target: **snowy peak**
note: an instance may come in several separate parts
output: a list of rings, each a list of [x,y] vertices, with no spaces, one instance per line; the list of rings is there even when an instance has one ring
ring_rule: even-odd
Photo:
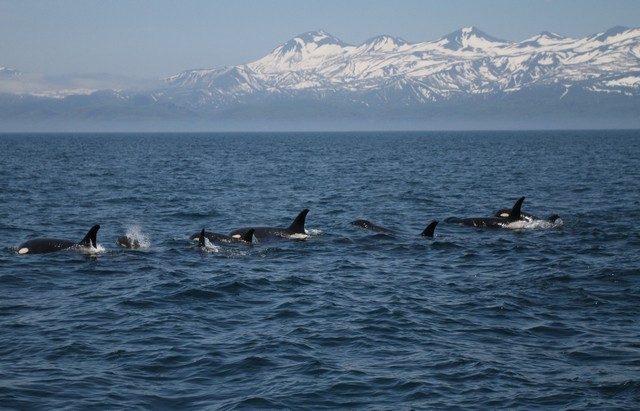
[[[567,40],[567,38],[558,34],[545,31],[541,33],[522,42],[518,44],[518,47],[538,47],[545,46],[554,45]]]
[[[326,45],[336,45],[342,47],[349,46],[336,37],[322,30],[318,30],[305,33],[293,39],[293,41],[301,41],[306,44],[314,44],[319,47]]]
[[[471,26],[453,32],[444,37],[437,42],[443,48],[454,51],[470,51],[489,50],[497,47],[506,45],[507,43],[489,35],[475,27]]]
[[[387,35],[380,35],[372,38],[368,40],[359,47],[359,50],[365,52],[391,52],[396,51],[403,46],[407,45],[407,42],[402,39]]]
[[[629,34],[634,34],[631,32],[639,30],[632,30],[627,27],[620,26],[616,26],[602,33],[597,34],[590,39],[603,43],[606,43],[612,40],[616,41],[618,37],[622,37],[622,35]],[[636,32],[636,36],[638,35]]]
[[[336,37],[322,30],[318,30],[305,33],[295,37],[287,42],[278,47],[270,54],[250,65],[252,69],[258,72],[267,72],[285,69],[312,67],[319,59],[323,59],[342,54],[350,46]]]
[[[277,54],[282,56],[293,53],[302,53],[306,51],[309,52],[324,46],[331,46],[344,47],[348,45],[336,37],[322,30],[318,30],[305,33],[295,37],[277,48],[276,48],[272,54]]]

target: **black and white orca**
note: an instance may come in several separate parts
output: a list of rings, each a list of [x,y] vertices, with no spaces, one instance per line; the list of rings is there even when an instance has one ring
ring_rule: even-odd
[[[462,218],[452,217],[444,220],[450,223],[453,223],[476,227],[497,228],[522,228],[521,213],[521,207],[525,197],[523,196],[516,201],[514,205],[509,211],[506,217],[498,217],[494,216],[488,217],[476,217]]]
[[[126,235],[117,238],[116,243],[119,246],[124,248],[137,249],[141,247],[140,241],[136,238],[130,237]]]
[[[259,241],[272,238],[305,239],[307,235],[305,229],[305,222],[309,209],[303,209],[294,220],[290,226],[285,228],[277,227],[250,227],[242,228],[232,231],[228,236],[239,238],[243,238],[249,230],[253,229],[255,238]]]
[[[359,219],[351,222],[351,224],[355,226],[370,230],[392,235],[397,235],[404,234],[395,230],[376,225],[372,223],[368,220]],[[433,220],[420,234],[421,236],[428,237],[434,237],[434,232],[437,225],[439,221]]]
[[[75,242],[63,239],[43,238],[38,238],[29,240],[20,245],[18,249],[18,254],[36,254],[53,252],[78,247],[92,248],[96,250],[97,244],[96,239],[98,230],[100,229],[100,225],[94,225],[80,242]]]
[[[208,239],[212,243],[252,243],[254,238],[253,239],[255,230],[251,228],[241,237],[234,237],[219,233],[204,231],[204,228],[200,233],[195,233],[189,237],[190,239],[201,242],[202,237]]]

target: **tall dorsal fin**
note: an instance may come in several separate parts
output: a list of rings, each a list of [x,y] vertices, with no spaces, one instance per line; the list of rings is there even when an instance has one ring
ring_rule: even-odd
[[[289,227],[288,230],[289,230],[295,233],[305,234],[305,228],[304,228],[306,216],[309,211],[309,209],[303,209]]]
[[[422,236],[429,237],[433,238],[434,236],[435,227],[437,226],[438,222],[439,221],[434,220],[426,227],[420,235]]]
[[[206,239],[205,234],[205,230],[204,227],[201,231],[201,232],[198,239],[198,246],[201,247],[205,247],[205,243]]]
[[[509,214],[508,220],[512,221],[516,221],[520,219],[521,215],[521,207],[525,197],[523,197],[525,196],[521,197],[516,201]]]
[[[254,234],[255,230],[254,228],[250,228],[242,237],[242,240],[249,243],[252,243],[253,241]]]
[[[96,224],[89,230],[85,236],[78,244],[79,245],[86,247],[91,247],[96,248],[97,246],[97,233],[101,226]]]

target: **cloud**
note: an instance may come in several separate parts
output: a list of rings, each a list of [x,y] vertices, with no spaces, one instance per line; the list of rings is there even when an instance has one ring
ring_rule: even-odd
[[[71,93],[86,94],[91,91],[104,90],[143,90],[156,88],[159,84],[159,80],[142,79],[135,77],[97,73],[91,74],[78,74],[49,76],[33,73],[24,73],[12,70],[5,69],[0,72],[0,93],[25,94],[36,94]]]

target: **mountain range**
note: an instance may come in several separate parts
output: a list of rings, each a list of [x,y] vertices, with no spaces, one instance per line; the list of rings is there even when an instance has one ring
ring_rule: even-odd
[[[495,38],[474,27],[466,27],[431,42],[412,43],[387,35],[377,36],[359,45],[348,44],[324,31],[313,31],[295,37],[254,62],[228,67],[185,71],[169,77],[151,88],[95,89],[84,87],[43,92],[17,86],[27,74],[0,67],[0,121],[10,129],[28,126],[104,128],[117,125],[124,128],[175,129],[370,129],[567,128],[640,128],[640,29],[619,27],[577,40],[546,31],[518,43]]]

